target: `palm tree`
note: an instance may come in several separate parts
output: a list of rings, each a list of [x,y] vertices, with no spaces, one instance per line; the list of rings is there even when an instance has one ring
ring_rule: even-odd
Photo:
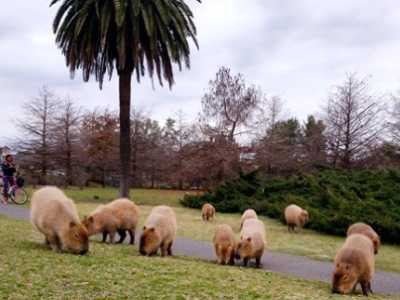
[[[152,79],[155,72],[161,86],[164,80],[168,81],[170,89],[174,82],[173,63],[176,63],[181,71],[183,65],[190,67],[190,53],[189,40],[191,39],[198,49],[196,37],[196,28],[193,22],[193,15],[191,10],[184,0],[52,0],[50,6],[62,1],[54,20],[53,27],[57,44],[66,58],[66,63],[70,70],[72,77],[77,69],[82,69],[84,81],[89,81],[90,75],[94,75],[101,89],[105,73],[111,79],[114,69],[116,69],[119,79],[120,123],[120,157],[121,167],[120,196],[129,197],[130,148],[130,116],[131,78],[135,72],[138,83],[146,72]]]

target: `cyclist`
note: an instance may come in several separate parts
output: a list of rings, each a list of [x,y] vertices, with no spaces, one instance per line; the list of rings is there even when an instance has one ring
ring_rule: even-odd
[[[1,163],[1,167],[3,174],[3,197],[2,201],[4,205],[8,203],[8,193],[9,187],[14,185],[14,175],[16,172],[16,168],[14,162],[13,156],[11,154],[7,154],[2,164]]]

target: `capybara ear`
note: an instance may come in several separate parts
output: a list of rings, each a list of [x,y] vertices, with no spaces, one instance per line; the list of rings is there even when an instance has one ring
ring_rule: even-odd
[[[146,230],[146,226],[145,227],[144,225],[143,230]]]
[[[248,237],[247,240],[248,241],[250,242],[252,238],[250,237]]]
[[[155,230],[155,228],[150,228],[149,231],[154,232]]]
[[[71,221],[69,225],[70,228],[72,228],[77,225],[76,224],[74,221]]]
[[[89,222],[92,223],[94,222],[94,220],[93,216],[90,216],[88,219]]]

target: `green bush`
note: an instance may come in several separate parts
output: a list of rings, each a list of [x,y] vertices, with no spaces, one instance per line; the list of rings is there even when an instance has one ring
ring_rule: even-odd
[[[307,209],[310,213],[310,221],[305,227],[326,233],[344,236],[349,225],[356,222],[364,222],[370,224],[381,236],[384,242],[400,244],[400,172],[396,170],[367,170],[361,171],[323,170],[314,174],[303,174],[295,175],[285,178],[278,178],[260,179],[256,173],[245,174],[241,173],[239,178],[229,181],[210,192],[200,196],[187,195],[181,202],[184,206],[199,208],[205,203],[212,203],[219,212],[241,212],[250,207],[255,209],[257,213],[284,221],[283,216],[283,211],[286,206],[293,203]]]

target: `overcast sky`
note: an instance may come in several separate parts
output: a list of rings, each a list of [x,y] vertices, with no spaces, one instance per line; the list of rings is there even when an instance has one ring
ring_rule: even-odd
[[[390,92],[400,89],[400,4],[398,0],[323,0],[205,0],[200,4],[193,0],[186,0],[193,9],[198,30],[199,52],[193,47],[192,68],[176,75],[176,83],[172,90],[156,86],[154,91],[146,78],[140,85],[133,83],[133,105],[149,113],[161,122],[181,109],[189,119],[195,117],[200,109],[201,98],[207,88],[208,81],[213,78],[219,66],[228,66],[235,72],[241,72],[249,83],[258,85],[269,95],[278,95],[283,98],[290,113],[301,119],[319,110],[333,85],[340,83],[347,72],[358,72],[361,76],[372,75],[371,82],[375,90]],[[105,82],[103,90],[99,90],[96,82],[83,83],[80,75],[71,80],[65,61],[54,41],[51,26],[57,7],[48,8],[50,0],[13,0],[2,6],[0,13],[0,84],[1,116],[0,136],[2,144],[18,134],[12,121],[21,116],[21,104],[35,96],[41,86],[46,85],[60,96],[69,96],[86,108],[105,106],[117,109],[118,95],[116,76],[111,82]]]

